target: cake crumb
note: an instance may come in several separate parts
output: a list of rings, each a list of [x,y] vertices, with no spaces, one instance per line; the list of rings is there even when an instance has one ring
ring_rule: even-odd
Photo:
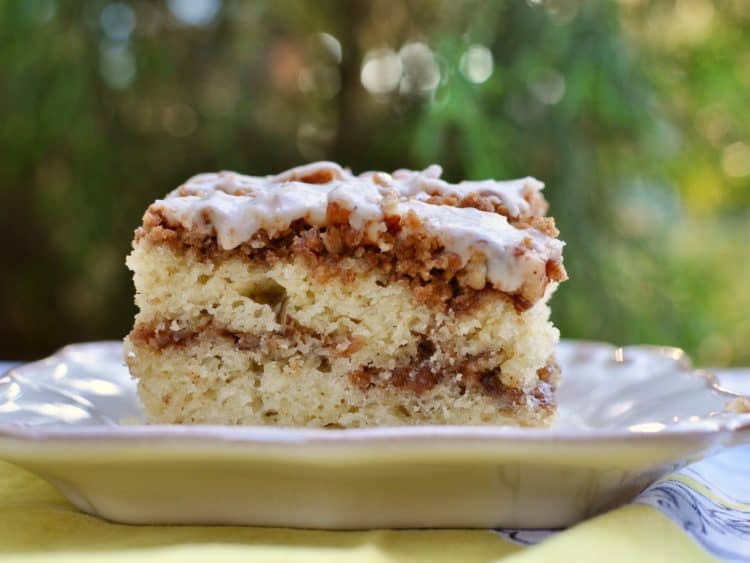
[[[725,407],[727,411],[742,414],[750,414],[750,398],[746,397],[738,397],[727,403]]]

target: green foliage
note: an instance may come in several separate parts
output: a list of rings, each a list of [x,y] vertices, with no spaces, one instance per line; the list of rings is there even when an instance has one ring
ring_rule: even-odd
[[[566,337],[685,346],[701,363],[749,363],[750,293],[747,288],[750,185],[750,119],[746,99],[750,81],[750,14],[743,0],[668,0],[663,2],[576,0],[486,2],[459,0],[277,2],[226,0],[200,25],[187,25],[177,3],[32,0],[0,0],[0,210],[0,235],[5,242],[0,280],[0,358],[35,357],[69,341],[121,337],[129,328],[133,315],[131,282],[122,261],[145,206],[196,172],[227,168],[261,175],[317,158],[335,159],[357,169],[420,167],[439,161],[449,179],[534,175],[544,180],[566,247],[566,264],[571,277],[554,298],[554,318]],[[487,48],[492,56],[491,74],[466,62],[472,45],[485,66]],[[379,62],[368,92],[363,66],[375,58]]]

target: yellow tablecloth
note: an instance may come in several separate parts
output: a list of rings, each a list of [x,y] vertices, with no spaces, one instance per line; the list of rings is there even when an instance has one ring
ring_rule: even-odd
[[[435,530],[342,532],[239,527],[137,526],[114,524],[79,512],[47,483],[25,471],[0,461],[0,562],[22,561],[172,562],[297,561],[339,562],[344,561],[368,562],[405,561],[430,562],[553,562],[562,561],[615,563],[620,561],[657,562],[714,561],[711,557],[664,515],[649,506],[636,504],[627,506],[593,519],[555,535],[533,547],[524,547],[508,541],[495,532],[482,530]]]

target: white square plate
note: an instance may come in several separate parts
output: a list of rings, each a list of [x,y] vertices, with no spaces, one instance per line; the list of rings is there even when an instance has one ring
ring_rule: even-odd
[[[70,345],[47,359],[11,370],[0,379],[0,457],[31,470],[56,485],[79,509],[116,521],[135,523],[243,524],[342,529],[384,527],[562,527],[626,501],[666,473],[728,445],[750,440],[750,415],[727,412],[724,407],[737,396],[721,388],[711,375],[691,368],[683,352],[673,348],[645,347],[616,348],[605,344],[567,341],[560,344],[557,354],[564,378],[558,392],[559,416],[552,428],[428,426],[339,430],[255,427],[145,425],[133,382],[123,364],[121,344],[113,342]]]

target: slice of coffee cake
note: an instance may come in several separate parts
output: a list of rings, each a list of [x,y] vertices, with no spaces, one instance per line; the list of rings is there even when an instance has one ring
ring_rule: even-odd
[[[491,180],[451,184],[440,179],[441,168],[434,165],[423,171],[369,172],[357,176],[331,162],[318,162],[272,176],[254,177],[228,172],[198,175],[148,208],[126,263],[134,273],[138,312],[134,328],[126,340],[126,359],[151,422],[165,423],[260,424],[331,427],[418,424],[506,424],[535,426],[549,424],[555,408],[554,391],[559,376],[553,354],[558,332],[549,321],[548,297],[566,276],[553,219],[547,218],[541,183],[532,178],[501,182]]]

